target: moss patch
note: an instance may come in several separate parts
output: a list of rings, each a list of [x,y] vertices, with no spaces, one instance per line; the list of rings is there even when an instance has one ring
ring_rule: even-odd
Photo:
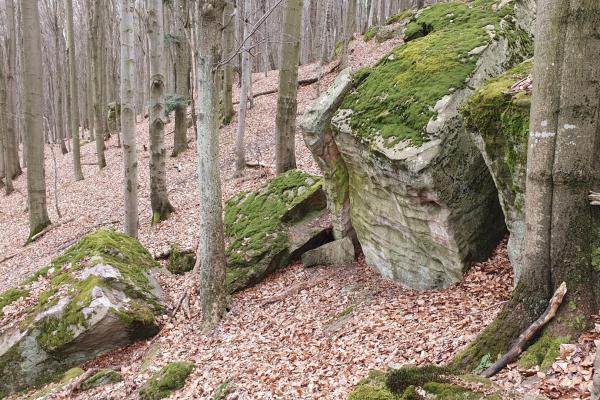
[[[560,355],[560,345],[570,341],[570,337],[552,337],[549,333],[545,332],[541,337],[524,352],[518,362],[519,367],[528,369],[538,365],[542,371],[544,371],[551,367],[555,360]]]
[[[4,292],[0,296],[0,317],[4,316],[3,315],[3,308],[13,303],[23,297],[27,297],[29,294],[29,290],[23,290],[16,288],[11,288]]]
[[[287,225],[296,221],[292,219],[284,221],[293,209],[321,190],[322,180],[299,170],[291,170],[273,179],[266,185],[254,192],[241,192],[226,202],[224,221],[228,245],[226,252],[228,264],[227,283],[238,281],[248,274],[252,272],[253,267],[268,256],[275,256],[288,248]]]
[[[387,19],[385,22],[385,25],[390,25],[404,20],[413,16],[414,12],[414,10],[410,9],[408,9]]]
[[[469,55],[470,50],[492,42],[485,26],[494,26],[497,35],[505,34],[500,28],[501,20],[513,12],[512,6],[506,6],[497,12],[492,11],[493,0],[475,0],[468,3],[461,1],[435,5],[426,9],[409,23],[406,34],[413,36],[413,40],[396,49],[376,66],[354,92],[347,96],[340,108],[353,110],[349,123],[355,135],[367,139],[382,137],[392,143],[408,140],[417,145],[429,140],[424,133],[427,123],[434,114],[433,108],[439,99],[455,90],[462,89],[475,69],[479,55]],[[522,39],[521,34],[513,39]]]
[[[175,390],[181,389],[184,385],[187,378],[195,366],[191,363],[185,362],[176,362],[167,365],[154,375],[142,387],[139,391],[140,398],[143,400],[158,400],[169,396]]]
[[[81,389],[85,391],[94,388],[105,385],[110,384],[116,383],[122,381],[122,376],[117,372],[111,369],[103,369],[98,372],[84,381],[81,385]]]
[[[171,251],[167,268],[171,273],[178,275],[182,275],[192,270],[196,262],[196,254],[192,251],[181,251],[177,245],[173,245],[171,248]]]
[[[386,385],[393,393],[402,394],[410,386],[422,386],[429,382],[445,382],[444,376],[452,374],[452,371],[446,368],[429,365],[422,367],[407,366],[397,369],[393,369],[387,374],[386,381]]]
[[[385,384],[386,380],[386,373],[379,371],[371,371],[365,379],[361,380],[357,386],[349,395],[348,400],[395,400],[399,397],[389,391]]]

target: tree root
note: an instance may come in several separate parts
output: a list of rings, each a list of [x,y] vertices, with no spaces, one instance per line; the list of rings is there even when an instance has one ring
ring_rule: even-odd
[[[554,318],[558,309],[562,302],[567,291],[566,283],[564,281],[556,291],[551,299],[547,308],[541,316],[523,332],[505,355],[481,374],[484,377],[488,378],[496,374],[500,371],[507,365],[516,359],[527,347],[527,345],[535,334]]]

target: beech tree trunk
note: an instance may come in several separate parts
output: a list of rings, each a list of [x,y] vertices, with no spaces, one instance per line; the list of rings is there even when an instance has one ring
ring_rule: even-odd
[[[347,68],[349,53],[349,45],[351,40],[352,40],[355,27],[356,0],[347,0],[347,7],[344,13],[344,30],[343,45],[341,55],[341,59],[340,68],[343,69]]]
[[[41,31],[39,16],[38,3],[30,0],[20,0],[20,6],[22,18],[22,34],[23,46],[22,57],[23,79],[23,102],[22,102],[26,133],[26,144],[28,157],[27,176],[28,202],[30,232],[29,239],[51,224],[48,214],[46,203],[46,191],[44,161],[44,136],[42,110],[42,64]]]
[[[135,0],[121,0],[122,13],[121,26],[121,128],[123,135],[124,173],[125,221],[124,227],[126,234],[132,237],[138,237],[138,184],[137,169],[138,165],[135,132],[136,127],[134,98],[135,90],[134,84],[135,80],[135,70],[134,25]]]
[[[288,170],[296,168],[295,149],[296,115],[297,111],[298,69],[300,50],[301,25],[303,8],[301,0],[287,0],[283,23],[281,63],[279,78],[279,88],[276,121],[276,173],[280,174]]]
[[[78,181],[84,178],[81,167],[80,154],[79,125],[79,115],[77,75],[76,57],[75,50],[73,24],[73,13],[72,0],[65,0],[66,19],[69,71],[70,108],[71,117],[69,123],[72,140],[72,147],[74,174],[74,179]]]
[[[105,80],[106,76],[104,58],[104,49],[103,44],[105,39],[104,30],[104,2],[94,1],[88,6],[93,8],[93,14],[91,19],[92,43],[91,42],[92,49],[93,67],[94,105],[96,137],[97,164],[100,170],[106,166],[106,162],[104,152],[105,148],[104,143],[104,139],[107,129],[107,123],[105,115],[106,101],[106,89]]]
[[[223,67],[223,93],[222,97],[223,107],[223,124],[228,125],[232,120],[234,115],[232,87],[233,87],[233,65],[231,61]],[[223,16],[224,26],[223,33],[224,53],[228,58],[234,50],[234,39],[235,21],[233,2],[227,2]]]
[[[241,176],[245,167],[246,162],[245,155],[245,146],[244,141],[247,109],[251,76],[249,54],[249,41],[243,46],[241,55],[242,59],[241,66],[242,71],[238,123],[236,135],[236,176]],[[243,29],[243,40],[247,38],[249,27],[250,0],[245,0],[244,8]]]
[[[152,216],[152,223],[156,224],[167,219],[174,210],[168,199],[167,191],[165,163],[166,157],[166,149],[164,143],[164,123],[163,119],[164,111],[165,63],[163,17],[163,0],[150,0],[148,6],[148,33],[150,41],[150,92],[151,96],[149,130],[151,154],[150,161],[150,181]]]
[[[175,12],[175,32],[176,40],[175,49],[176,53],[175,62],[175,78],[176,93],[184,100],[175,109],[174,146],[172,156],[175,157],[187,149],[187,102],[190,96],[190,60],[189,47],[186,36],[186,28],[188,24],[188,0],[179,0],[174,4]]]
[[[201,301],[204,330],[212,330],[218,323],[226,312],[227,298],[225,284],[226,263],[222,211],[222,197],[219,164],[218,96],[219,74],[217,68],[221,55],[221,23],[225,0],[202,0],[198,2],[198,15],[196,69],[197,91],[202,94],[202,101],[197,101],[197,135],[198,171],[200,202],[200,232],[199,255],[201,270]]]
[[[15,1],[5,1],[7,25],[7,33],[9,37],[7,49],[7,59],[8,63],[7,74],[7,104],[8,114],[6,123],[7,127],[7,136],[5,142],[7,170],[13,179],[22,174],[22,172],[19,160],[16,123],[17,109],[17,98],[16,69],[17,52],[16,47],[16,39],[17,33],[15,21]]]
[[[0,61],[0,177],[4,176],[5,182],[5,191],[7,196],[14,190],[12,181],[11,170],[9,163],[8,150],[6,146],[9,132],[8,129],[7,124],[10,114],[8,110],[7,97],[7,83],[5,75],[4,63]],[[0,60],[3,60],[5,56],[3,45],[0,42]]]
[[[474,367],[485,354],[495,355],[505,352],[520,332],[540,316],[553,293],[564,280],[567,287],[567,295],[555,318],[542,333],[552,338],[568,337],[572,340],[589,327],[591,315],[597,312],[599,301],[598,273],[593,267],[592,252],[600,247],[600,217],[598,207],[591,206],[588,200],[589,190],[597,191],[600,186],[600,132],[598,122],[600,111],[600,64],[590,61],[596,59],[600,43],[600,3],[595,0],[538,0],[537,33],[535,48],[534,85],[528,151],[526,189],[526,225],[523,273],[510,301],[497,318],[472,345],[457,357],[455,363],[464,367]]]

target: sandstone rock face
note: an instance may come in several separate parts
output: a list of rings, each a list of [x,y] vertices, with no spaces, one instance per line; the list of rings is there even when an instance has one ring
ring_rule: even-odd
[[[287,265],[304,252],[320,245],[325,241],[329,241],[330,224],[323,212],[326,207],[326,196],[322,189],[322,179],[298,170],[293,170],[276,177],[263,187],[253,192],[242,192],[226,202],[224,223],[228,243],[227,250],[227,268],[226,283],[230,292],[236,292],[259,282],[271,273]]]
[[[500,74],[532,51],[530,36],[515,25],[513,1],[478,0],[469,5],[459,2],[435,5],[412,16],[405,30],[414,38],[391,53],[375,67],[359,71],[353,75],[353,91],[344,86],[345,97],[331,120],[333,144],[328,146],[318,145],[316,149],[335,148],[331,152],[321,151],[327,163],[327,156],[339,151],[348,175],[349,216],[368,263],[383,275],[416,289],[443,288],[462,279],[469,262],[485,258],[506,231],[495,187],[482,156],[464,126],[458,109],[488,77]],[[339,100],[331,101],[321,97],[313,108],[324,107],[323,119]],[[318,143],[316,129],[305,129],[308,143]],[[321,130],[321,142],[327,142],[328,129]],[[326,183],[332,174],[324,172]],[[337,187],[344,187],[343,183],[336,182]]]
[[[102,354],[155,334],[159,330],[155,317],[162,312],[161,292],[157,284],[150,274],[150,269],[157,266],[150,254],[135,240],[111,231],[100,231],[84,238],[63,255],[53,260],[52,264],[22,284],[28,306],[19,318],[10,320],[10,313],[6,313],[0,335],[0,396],[48,382],[72,367]],[[36,295],[29,294],[29,288],[35,287]]]
[[[521,256],[525,232],[525,190],[527,147],[531,98],[531,81],[527,80],[533,65],[531,61],[527,61],[497,77],[490,80],[468,100],[463,112],[468,129],[481,153],[494,180],[509,232],[508,251],[515,277],[514,282],[518,282],[522,268],[522,260]],[[516,82],[522,82],[517,88],[511,89]]]

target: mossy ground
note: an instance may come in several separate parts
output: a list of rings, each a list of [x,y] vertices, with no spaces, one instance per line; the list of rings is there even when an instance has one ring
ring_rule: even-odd
[[[227,248],[228,269],[243,269],[251,266],[268,254],[277,254],[288,246],[285,224],[282,220],[285,214],[291,209],[321,189],[322,181],[319,179],[299,170],[292,170],[271,180],[268,184],[254,192],[241,192],[226,202],[224,219],[225,231],[229,244]]]
[[[122,381],[122,376],[117,372],[111,369],[104,369],[99,371],[95,374],[82,382],[81,387],[82,390],[87,390],[101,386],[118,382]]]
[[[29,294],[29,290],[24,290],[17,288],[11,288],[0,294],[0,317],[4,316],[3,315],[3,308],[13,303],[23,297],[27,297]]]
[[[185,385],[185,381],[194,368],[193,363],[183,362],[175,362],[170,364],[169,364],[151,377],[150,380],[145,383],[139,391],[140,398],[143,400],[158,400],[169,396],[174,391],[180,389]]]
[[[434,114],[433,108],[439,99],[453,91],[464,88],[467,79],[473,74],[479,55],[469,55],[470,51],[492,41],[486,30],[486,26],[495,26],[497,35],[503,35],[500,25],[501,20],[514,11],[511,6],[506,6],[497,12],[492,11],[493,0],[475,0],[468,3],[461,1],[439,4],[426,9],[407,26],[407,30],[423,32],[425,36],[417,38],[396,49],[371,70],[368,75],[344,101],[340,109],[350,109],[354,112],[349,121],[355,135],[367,139],[379,136],[394,144],[407,139],[417,146],[430,139],[424,134],[427,123]],[[513,39],[521,39],[521,34]],[[367,32],[366,39],[371,35]]]
[[[468,129],[478,132],[484,140],[486,152],[494,162],[495,175],[500,178],[500,183],[507,187],[503,192],[509,204],[519,210],[523,209],[524,203],[525,179],[530,110],[531,102],[531,94],[524,92],[513,94],[506,94],[516,82],[526,77],[531,73],[533,66],[532,60],[528,60],[515,67],[499,77],[491,79],[471,97],[465,104],[462,111]]]
[[[430,366],[419,367],[408,366],[397,369],[392,369],[386,373],[379,371],[371,371],[367,378],[363,379],[349,395],[348,400],[421,400],[427,398],[443,400],[457,400],[461,399],[470,400],[482,399],[493,400],[500,400],[499,388],[498,393],[487,395],[473,391],[454,383],[450,383],[450,378],[471,382],[471,379],[466,379],[464,375],[458,375],[451,369],[442,367]],[[488,394],[494,383],[490,381],[480,377],[478,383],[485,381]]]

